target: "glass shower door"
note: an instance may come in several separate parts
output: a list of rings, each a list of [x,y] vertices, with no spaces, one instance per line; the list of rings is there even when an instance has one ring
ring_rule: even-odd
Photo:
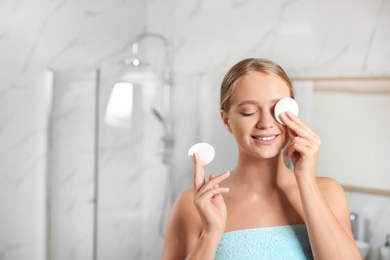
[[[64,259],[93,259],[95,253],[94,242],[96,230],[96,207],[94,207],[95,190],[97,183],[96,175],[97,171],[97,129],[98,85],[98,71],[70,72],[48,70],[47,76],[52,78],[49,93],[51,92],[51,108],[49,118],[48,156],[46,181],[47,185],[47,259],[59,260]]]

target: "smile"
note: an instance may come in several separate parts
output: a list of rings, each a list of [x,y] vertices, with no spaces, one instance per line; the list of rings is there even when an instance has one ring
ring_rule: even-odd
[[[273,136],[261,137],[252,136],[254,137],[252,138],[254,138],[261,141],[270,141],[276,138],[276,135]]]

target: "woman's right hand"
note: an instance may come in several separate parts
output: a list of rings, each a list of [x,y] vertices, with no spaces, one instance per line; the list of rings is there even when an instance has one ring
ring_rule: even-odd
[[[202,221],[203,227],[203,232],[211,234],[217,234],[222,236],[225,228],[227,213],[225,202],[221,193],[227,193],[230,188],[221,187],[219,186],[220,182],[229,177],[231,172],[226,172],[216,177],[215,175],[210,175],[209,181],[206,181],[204,174],[204,168],[200,161],[199,155],[195,153],[194,158],[195,169],[194,172],[194,196],[193,201]]]

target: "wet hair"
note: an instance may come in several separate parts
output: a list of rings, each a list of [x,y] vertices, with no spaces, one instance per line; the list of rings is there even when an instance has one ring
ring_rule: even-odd
[[[285,82],[290,91],[290,96],[294,99],[294,94],[292,85],[291,81],[284,70],[279,65],[272,61],[265,59],[248,58],[241,61],[234,65],[226,74],[223,80],[221,85],[220,96],[220,108],[226,112],[228,112],[230,108],[231,104],[231,99],[234,92],[239,81],[245,76],[251,73],[256,72],[265,73],[263,74],[275,76]]]

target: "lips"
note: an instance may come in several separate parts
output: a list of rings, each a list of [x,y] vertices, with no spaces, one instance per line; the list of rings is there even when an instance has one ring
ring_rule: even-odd
[[[265,142],[271,141],[277,137],[279,135],[269,135],[267,136],[252,136],[252,138]]]

